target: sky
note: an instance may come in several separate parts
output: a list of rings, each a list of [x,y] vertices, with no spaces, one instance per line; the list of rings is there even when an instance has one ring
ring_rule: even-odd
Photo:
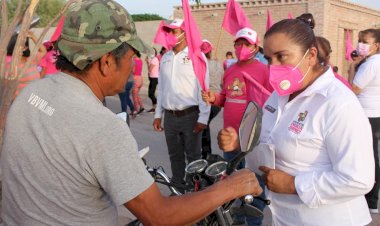
[[[173,12],[173,7],[181,5],[181,0],[115,0],[121,4],[132,14],[146,13],[157,14],[165,18],[169,18]],[[347,0],[347,1],[363,5],[364,6],[375,9],[380,10],[380,0]],[[201,0],[202,3],[204,3],[227,2],[227,0]],[[189,4],[195,4],[192,0]]]

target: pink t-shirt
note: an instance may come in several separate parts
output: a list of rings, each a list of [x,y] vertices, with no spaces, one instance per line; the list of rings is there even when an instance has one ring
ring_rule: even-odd
[[[154,78],[158,78],[159,72],[159,61],[157,57],[154,57],[150,60],[149,65],[149,77]]]
[[[142,74],[143,61],[139,58],[138,57],[134,57],[133,61],[134,60],[135,67],[134,68],[134,75],[137,76],[141,76]]]
[[[48,51],[44,58],[42,60],[40,66],[44,67],[45,69],[45,73],[46,75],[50,74],[54,74],[59,72],[59,70],[57,69],[55,64],[57,59],[57,51],[51,50],[53,51]]]
[[[223,79],[223,85],[221,93],[217,94],[214,104],[220,106],[224,106],[224,128],[233,127],[237,132],[245,109],[249,101],[261,102],[257,104],[262,106],[273,90],[269,82],[269,71],[267,66],[256,60],[248,65],[242,65],[234,64],[225,71]],[[250,79],[244,77],[249,75]],[[252,78],[256,82],[252,83]],[[266,89],[264,94],[262,89]],[[255,100],[259,97],[259,101]]]

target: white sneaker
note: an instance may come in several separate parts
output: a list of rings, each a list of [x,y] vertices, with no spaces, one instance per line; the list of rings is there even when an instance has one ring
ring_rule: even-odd
[[[373,214],[378,214],[379,212],[379,211],[376,207],[376,209],[369,208],[370,213]]]

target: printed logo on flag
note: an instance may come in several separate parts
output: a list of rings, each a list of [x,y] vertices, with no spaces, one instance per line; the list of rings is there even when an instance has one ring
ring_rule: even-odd
[[[304,122],[308,114],[308,111],[306,111],[298,114],[298,118],[296,122],[295,119],[290,125],[288,128],[288,130],[296,134],[299,134],[302,130],[304,126]]]

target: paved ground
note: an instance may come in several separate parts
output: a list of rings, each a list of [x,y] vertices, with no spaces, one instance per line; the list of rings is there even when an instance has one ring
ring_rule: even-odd
[[[171,175],[169,160],[165,140],[164,133],[154,132],[152,126],[153,118],[153,114],[149,113],[143,113],[131,121],[131,129],[138,143],[140,149],[149,146],[150,150],[146,157],[148,166],[162,166],[169,175]],[[135,217],[127,211],[124,207],[119,207],[119,225],[121,226],[127,223]],[[216,134],[220,129],[222,125],[222,112],[211,122],[211,127],[212,137],[216,138]],[[119,100],[117,96],[107,98],[107,106],[116,113],[120,111]],[[267,226],[271,225],[271,214],[269,208],[266,208],[264,213],[265,215],[263,225]],[[145,109],[151,109],[151,103],[145,94],[147,91],[145,85],[141,92],[144,99]],[[380,226],[380,214],[372,214],[373,221],[368,226]],[[213,152],[217,154],[221,154],[216,142],[216,139],[213,139],[212,148]],[[163,188],[162,192],[168,195],[168,190]]]

